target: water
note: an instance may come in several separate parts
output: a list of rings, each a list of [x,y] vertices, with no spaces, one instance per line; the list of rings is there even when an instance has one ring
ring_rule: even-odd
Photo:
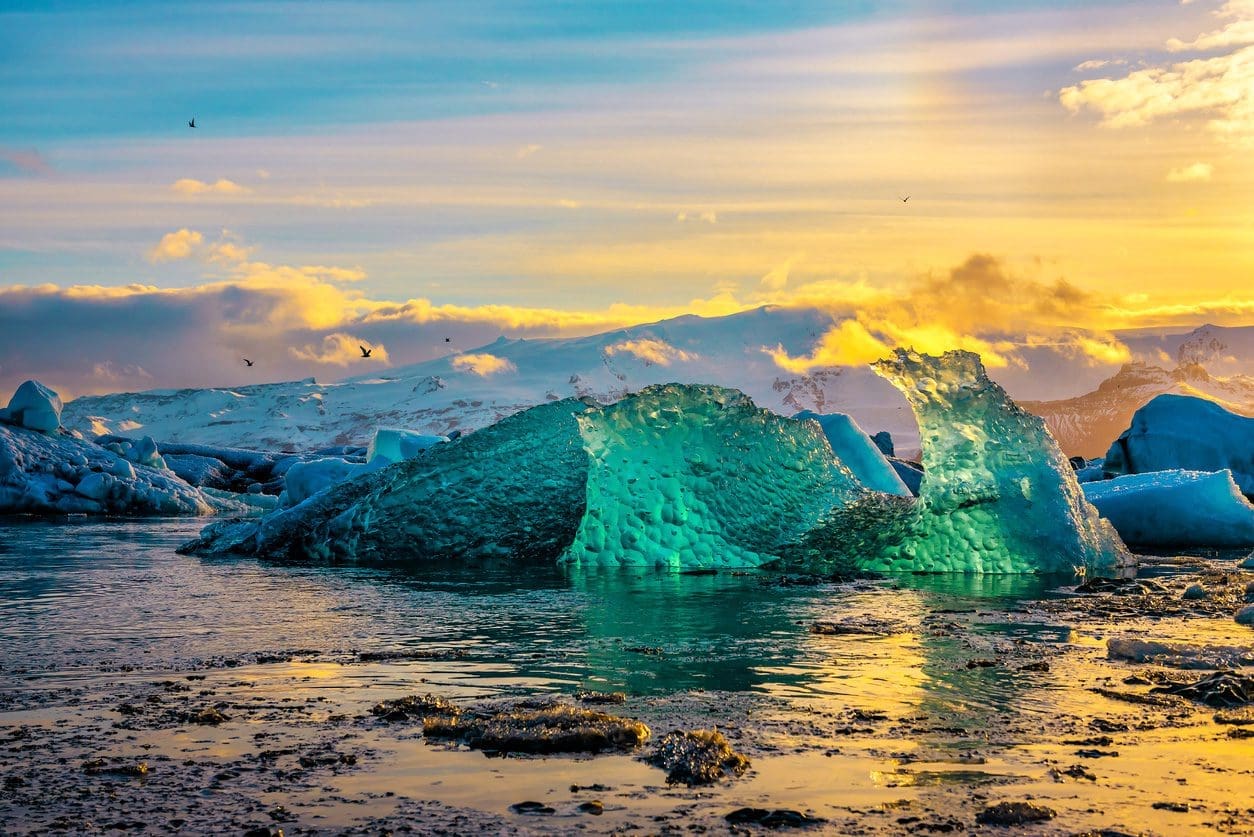
[[[1062,601],[1073,578],[910,576],[839,584],[784,584],[772,573],[571,572],[557,567],[422,567],[412,569],[261,564],[177,555],[175,548],[195,534],[200,521],[0,523],[0,740],[37,730],[45,767],[27,772],[34,784],[61,769],[61,780],[23,800],[0,791],[0,825],[39,831],[58,816],[115,814],[48,801],[69,797],[83,777],[73,766],[92,756],[141,753],[170,763],[136,790],[206,831],[228,816],[245,825],[262,804],[297,808],[303,827],[356,827],[402,815],[416,799],[479,812],[490,830],[503,824],[532,828],[508,807],[520,798],[542,799],[560,810],[543,831],[589,827],[575,818],[569,784],[598,780],[614,787],[597,828],[641,826],[659,815],[716,824],[732,803],[792,807],[856,828],[892,832],[904,806],[927,822],[954,818],[970,824],[975,790],[986,799],[1044,798],[1059,811],[1058,833],[1120,824],[1138,831],[1166,816],[1153,806],[1187,783],[1192,814],[1172,813],[1175,831],[1227,822],[1221,830],[1238,833],[1253,819],[1230,810],[1232,781],[1254,777],[1254,743],[1227,737],[1205,709],[1173,708],[1174,718],[1144,726],[1148,712],[1093,693],[1095,687],[1121,687],[1132,666],[1105,660],[1105,639],[1114,632],[1151,633],[1156,639],[1238,642],[1229,619],[1161,620],[1149,614],[1119,623],[1045,606]],[[677,727],[718,726],[755,758],[753,773],[706,792],[659,788],[660,772],[631,757],[487,761],[478,754],[429,746],[419,736],[379,726],[366,712],[375,700],[431,690],[461,700],[544,694],[626,691],[630,701],[619,711],[645,720],[658,732]],[[216,727],[118,729],[118,704],[154,696],[154,684],[190,682],[237,723]],[[258,739],[304,748],[354,743],[360,766],[313,777],[279,792],[268,774],[249,775]],[[1050,772],[1078,761],[1069,741],[1091,736],[1094,717],[1125,723],[1128,732],[1114,735],[1120,755],[1089,766],[1100,776],[1077,785]],[[238,789],[207,790],[219,808],[196,813],[208,779],[173,767],[241,776]],[[815,635],[816,621],[883,627],[869,635]],[[172,696],[155,689],[163,701],[198,699],[194,690]]]

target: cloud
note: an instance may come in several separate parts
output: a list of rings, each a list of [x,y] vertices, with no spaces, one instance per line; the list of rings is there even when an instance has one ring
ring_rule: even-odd
[[[680,223],[693,222],[703,222],[711,224],[716,224],[718,220],[717,213],[713,211],[692,212],[682,211],[676,214],[676,221]]]
[[[193,256],[203,243],[204,237],[200,232],[184,228],[177,231],[165,234],[158,243],[149,252],[148,256],[149,260],[155,263],[187,259]]]
[[[241,195],[248,194],[250,190],[232,181],[225,179],[219,179],[213,184],[190,178],[184,178],[176,181],[170,186],[171,190],[181,195],[192,196],[210,193],[222,195]]]
[[[625,340],[607,347],[606,352],[610,356],[621,353],[631,354],[645,361],[647,365],[669,366],[673,361],[688,362],[698,359],[697,354],[681,350],[659,339],[648,337],[635,340]]]
[[[802,254],[791,258],[774,268],[762,277],[759,283],[763,289],[770,291],[782,291],[788,283],[790,273],[795,264],[801,259]]]
[[[528,144],[517,149],[515,156],[519,159],[523,159],[532,155],[542,150],[543,146],[538,144]]]
[[[1216,13],[1230,21],[1221,28],[1186,42],[1172,38],[1166,45],[1173,52],[1231,49],[1224,54],[1135,70],[1120,78],[1089,79],[1059,91],[1059,102],[1073,114],[1088,109],[1101,114],[1103,126],[1118,128],[1143,126],[1162,118],[1204,117],[1209,130],[1222,140],[1241,147],[1254,146],[1254,0],[1230,0]]]
[[[1046,345],[1088,363],[1102,364],[1129,357],[1127,348],[1100,328],[1096,319],[1102,308],[1099,299],[1061,279],[1048,282],[1011,273],[1002,261],[992,255],[976,253],[944,273],[923,275],[896,293],[886,289],[870,296],[860,292],[856,305],[835,297],[830,307],[837,321],[807,355],[793,356],[780,347],[763,347],[781,368],[797,373],[824,366],[866,364],[887,354],[896,346],[936,354],[955,348],[979,352],[988,368],[1027,367],[1022,350]]]
[[[24,173],[33,175],[44,176],[51,174],[53,170],[51,166],[41,154],[36,149],[23,149],[0,147],[0,160],[8,163]]]
[[[452,363],[453,368],[460,371],[469,371],[482,377],[486,377],[500,373],[517,371],[515,365],[507,359],[501,358],[488,353],[461,354],[453,358]]]
[[[372,344],[364,339],[340,332],[324,335],[320,344],[289,348],[289,352],[295,358],[325,365],[346,366],[361,361],[371,361],[387,363],[389,359],[386,347],[381,344]],[[370,357],[364,359],[359,347],[364,346],[372,351]]]
[[[1077,72],[1083,72],[1095,70],[1110,66],[1120,66],[1128,64],[1125,59],[1094,59],[1081,62],[1072,69]]]
[[[1197,162],[1190,165],[1171,169],[1167,174],[1165,178],[1167,182],[1187,182],[1210,181],[1213,171],[1213,167],[1210,163]]]

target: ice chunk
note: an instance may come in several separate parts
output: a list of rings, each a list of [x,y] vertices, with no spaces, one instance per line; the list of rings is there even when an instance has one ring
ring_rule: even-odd
[[[923,473],[922,467],[917,463],[894,457],[888,460],[895,472],[908,489],[912,495],[917,497],[920,491]]]
[[[297,505],[312,496],[338,483],[355,478],[387,464],[387,460],[372,460],[371,464],[356,463],[339,457],[325,457],[308,461],[294,463],[286,471],[284,478],[284,490],[279,502],[286,507]]]
[[[531,408],[448,444],[435,445],[421,458],[400,462],[334,486],[289,509],[280,510],[259,521],[227,522],[205,528],[200,538],[180,550],[200,554],[231,552],[281,558],[399,562],[418,560],[464,561],[511,557],[522,560],[553,559],[571,542],[583,512],[588,463],[574,415],[593,403],[570,399]]]
[[[1134,414],[1130,425],[1109,448],[1104,465],[1105,473],[1117,475],[1181,469],[1203,471],[1229,470],[1241,492],[1254,497],[1254,420],[1228,411],[1211,401],[1190,396],[1164,394],[1156,397]]]
[[[367,450],[366,459],[369,462],[381,457],[388,462],[397,462],[413,458],[434,445],[449,441],[447,436],[422,434],[409,430],[394,428],[378,428],[375,433]]]
[[[4,420],[19,426],[45,433],[53,433],[60,428],[60,418],[63,407],[62,400],[56,392],[35,380],[27,380],[18,387],[4,412]]]
[[[794,419],[818,421],[836,457],[850,469],[859,482],[866,488],[900,496],[911,496],[911,491],[887,460],[876,443],[861,429],[853,418],[843,413],[821,415],[810,411],[803,411],[794,415]],[[891,436],[887,443],[891,451]]]
[[[873,368],[905,394],[919,423],[924,471],[918,503],[893,536],[888,526],[877,551],[862,563],[865,569],[902,571],[1008,573],[1031,572],[1072,572],[1075,565],[1105,572],[1132,559],[1112,527],[1085,499],[1071,467],[1041,419],[1019,408],[998,385],[989,380],[977,354],[959,351],[948,352],[939,358],[898,349],[894,358],[878,362]]]
[[[163,516],[212,514],[216,506],[213,500],[168,472],[133,463],[98,445],[63,434],[49,435],[19,427],[0,426],[0,514],[72,514],[154,515]]]
[[[1147,546],[1240,547],[1254,545],[1254,508],[1241,494],[1228,471],[1207,472],[1175,470],[1129,475],[1106,481],[1085,483],[1083,487],[1086,498],[1113,524],[1126,543]]]
[[[756,407],[748,397],[738,391],[709,386],[671,385],[653,386],[600,410],[589,410],[578,417],[583,444],[591,461],[587,484],[587,510],[564,560],[574,564],[683,567],[756,566],[777,559],[781,548],[798,541],[833,506],[847,503],[864,492],[849,469],[834,458],[817,422],[792,421]],[[875,450],[866,436],[857,431],[868,448]]]

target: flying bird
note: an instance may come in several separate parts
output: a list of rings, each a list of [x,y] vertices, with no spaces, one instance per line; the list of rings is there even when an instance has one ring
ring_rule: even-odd
[[[899,199],[904,203],[908,202],[911,196],[907,196]]]
[[[372,350],[360,345],[359,344],[359,348],[362,354],[361,355],[362,358],[368,358],[371,356]]]
[[[245,363],[247,367],[253,367],[255,362],[247,358],[243,358],[243,362]]]
[[[196,128],[195,119],[194,117],[188,121],[188,127],[191,128]]]
[[[445,337],[444,340],[445,343],[449,343],[451,342],[451,338],[449,337]]]

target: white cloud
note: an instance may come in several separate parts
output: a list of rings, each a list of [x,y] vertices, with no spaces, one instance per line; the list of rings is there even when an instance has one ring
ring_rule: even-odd
[[[1095,70],[1110,66],[1119,66],[1126,65],[1127,61],[1123,59],[1092,59],[1080,63],[1073,68],[1075,72],[1082,72]]]
[[[1190,165],[1171,169],[1166,176],[1167,182],[1198,182],[1211,180],[1214,168],[1210,163],[1197,162]]]
[[[703,222],[711,224],[716,224],[718,219],[716,212],[712,211],[692,212],[682,211],[676,215],[676,219],[679,223],[694,222]]]
[[[621,341],[606,348],[606,353],[611,356],[620,353],[625,353],[633,355],[645,361],[646,365],[668,366],[674,361],[686,362],[698,359],[697,354],[681,350],[657,338],[647,337],[642,339]]]
[[[487,377],[499,373],[516,371],[515,365],[507,359],[501,358],[488,353],[474,353],[460,355],[453,358],[452,363],[453,368],[460,371],[469,371],[482,377]]]
[[[542,150],[543,146],[538,144],[529,144],[519,148],[516,152],[516,156],[519,160],[530,156]]]

